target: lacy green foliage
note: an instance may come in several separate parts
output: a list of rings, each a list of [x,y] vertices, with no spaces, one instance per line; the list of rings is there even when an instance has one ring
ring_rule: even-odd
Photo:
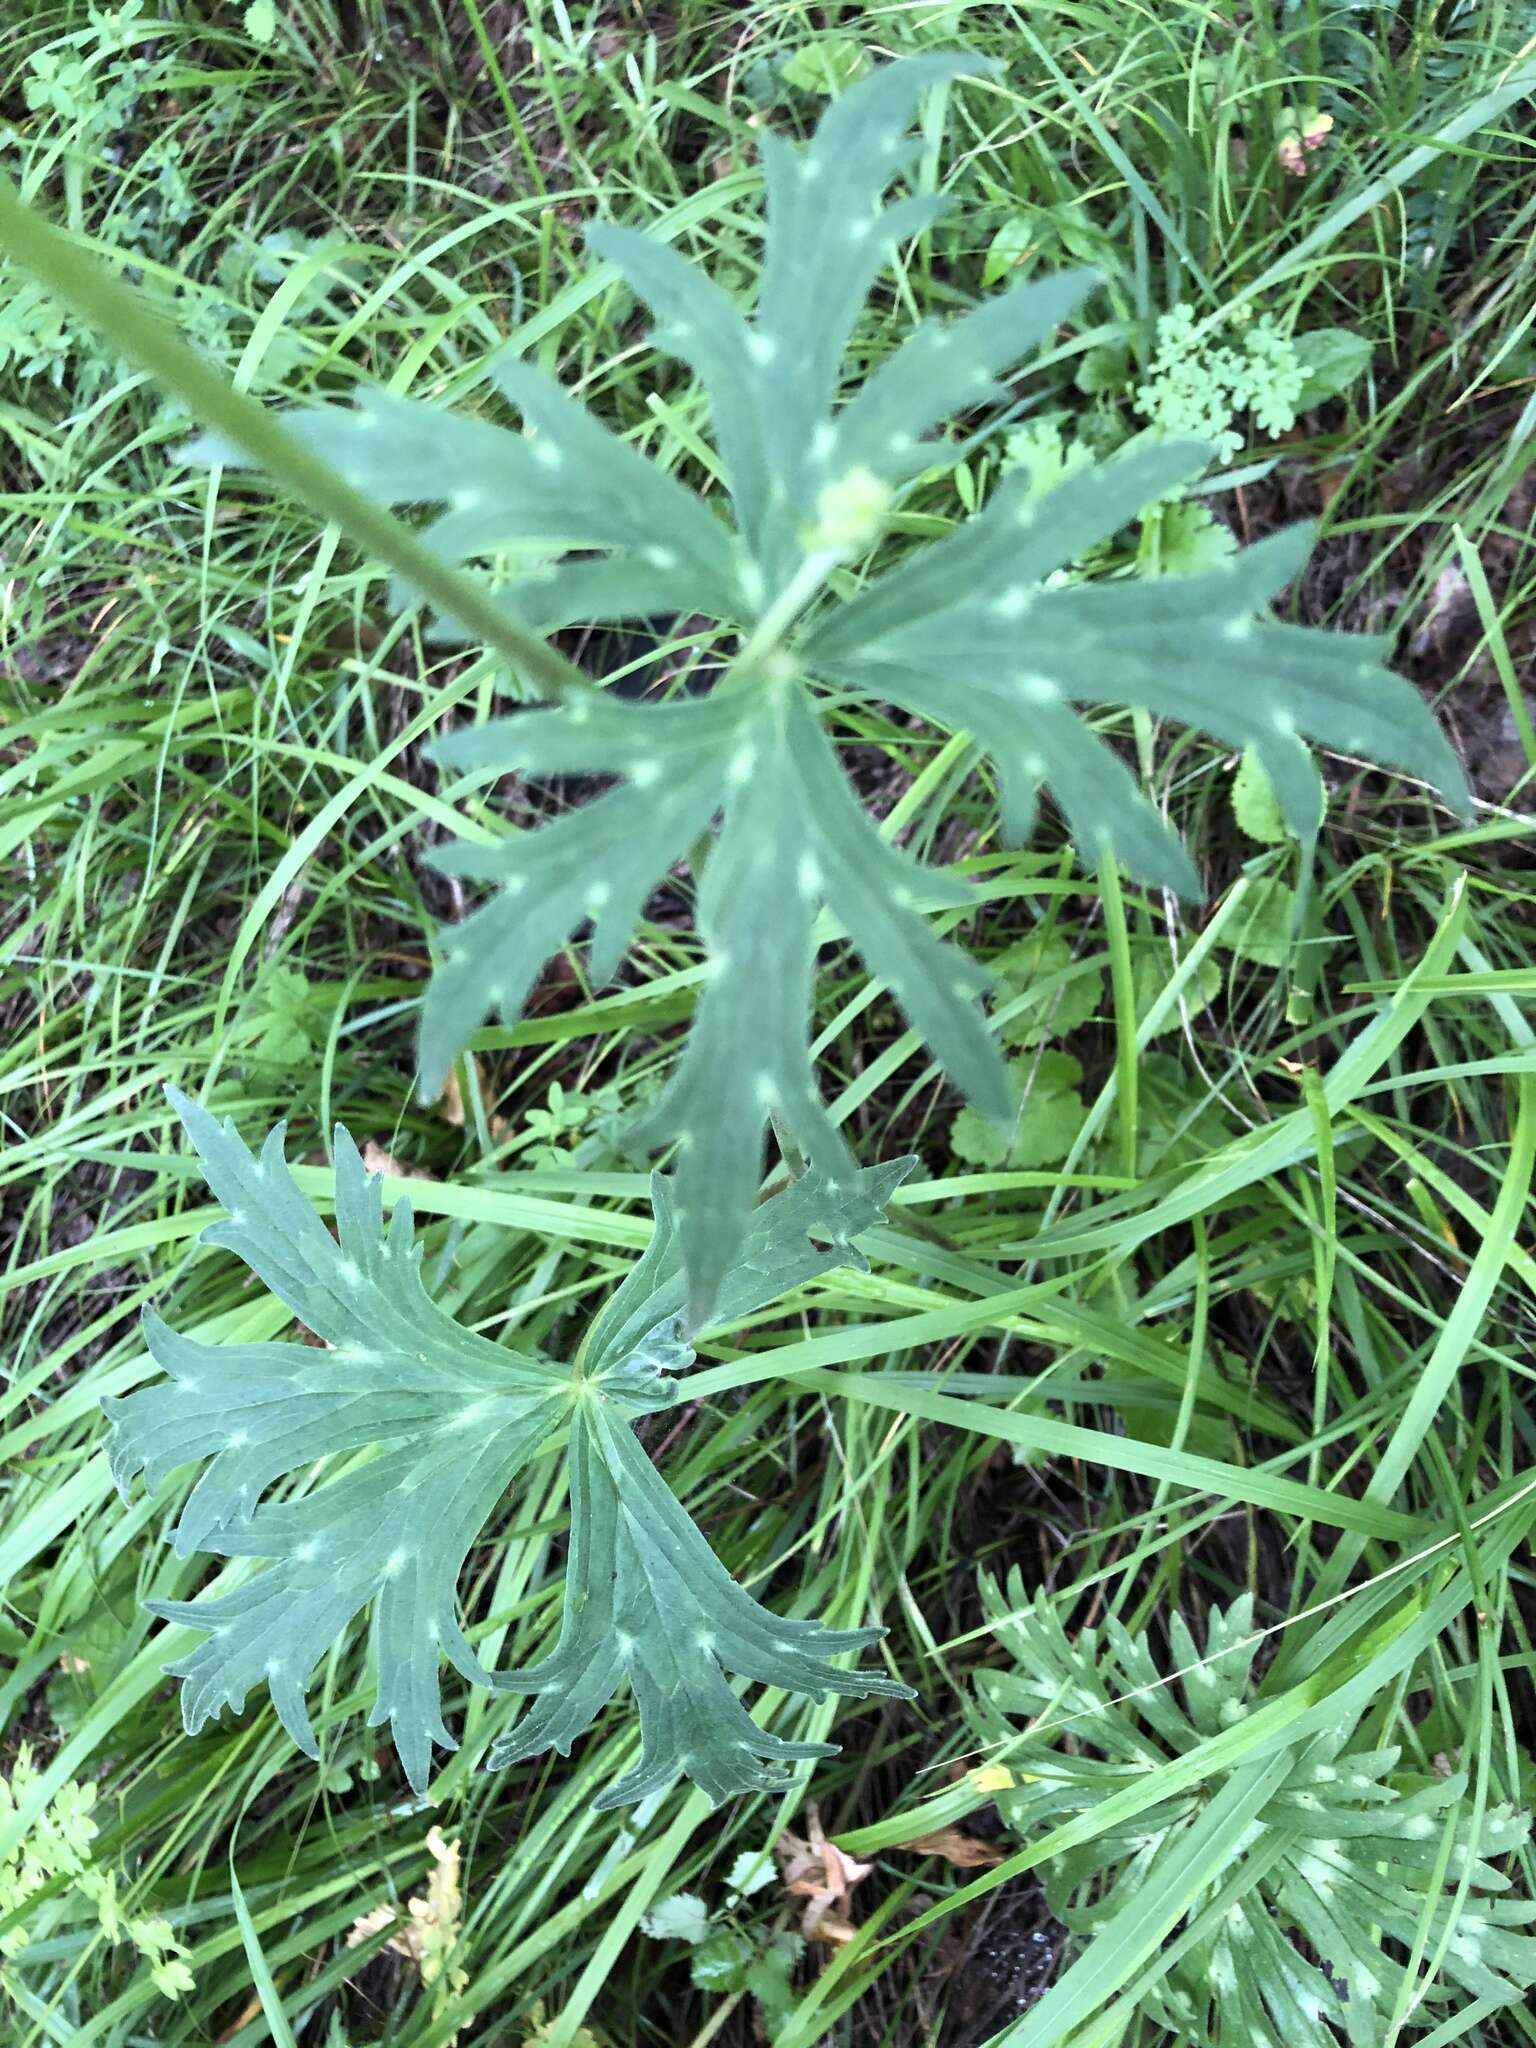
[[[127,1941],[147,1963],[151,1980],[163,1996],[174,1998],[196,1987],[185,1958],[188,1952],[163,1917],[123,1912],[116,1874],[94,1860],[92,1846],[100,1830],[93,1816],[98,1787],[68,1778],[11,1848],[0,1854],[0,1919],[31,1907],[49,1888],[61,1885],[91,1902],[108,1942]],[[0,1777],[0,1829],[6,1826],[35,1789],[39,1777],[29,1745],[22,1744],[6,1776]],[[36,1931],[20,1922],[0,1934],[0,1960],[13,1961],[24,1953]]]
[[[1137,554],[1137,568],[1141,574],[1177,575],[1196,574],[1221,568],[1235,551],[1237,543],[1232,533],[1205,505],[1174,498],[1148,510],[1142,521],[1142,533]]]
[[[437,507],[424,539],[455,563],[521,549],[522,567],[496,598],[523,626],[547,630],[579,620],[713,618],[744,636],[727,677],[709,696],[640,707],[587,693],[442,742],[443,765],[487,775],[611,775],[617,786],[546,829],[440,855],[447,872],[491,885],[489,899],[449,933],[422,1012],[421,1063],[428,1092],[485,1016],[515,1022],[545,961],[590,922],[593,979],[615,974],[652,889],[715,828],[698,903],[710,974],[671,1082],[641,1138],[677,1142],[676,1205],[696,1320],[708,1313],[750,1215],[769,1119],[829,1178],[852,1170],[817,1088],[806,1042],[819,913],[827,907],[954,1082],[982,1114],[1006,1126],[1013,1099],[979,1007],[980,969],[933,935],[924,911],[968,906],[971,892],[888,844],[847,783],[826,724],[831,689],[973,734],[997,763],[1006,837],[1029,835],[1041,786],[1051,789],[1088,861],[1116,857],[1146,880],[1198,894],[1194,867],[1121,760],[1077,714],[1079,704],[1143,707],[1258,752],[1299,835],[1316,833],[1323,800],[1308,737],[1418,772],[1460,797],[1458,765],[1417,695],[1379,665],[1386,645],[1258,620],[1307,555],[1306,531],[1279,534],[1199,575],[1065,587],[1055,573],[1200,472],[1209,449],[1168,439],[1062,475],[1044,492],[1016,474],[961,528],[834,604],[831,579],[877,541],[894,493],[933,463],[935,428],[1002,395],[997,380],[1053,335],[1096,282],[1088,269],[1021,284],[951,321],[927,321],[844,398],[844,359],[867,293],[900,244],[935,220],[939,199],[882,197],[914,157],[905,132],[923,89],[977,69],[967,57],[926,56],[878,68],[833,101],[806,147],[761,135],[768,218],[760,290],[752,313],[670,246],[609,225],[588,238],[658,316],[654,342],[692,367],[708,396],[732,522],[614,435],[529,363],[498,355],[488,374],[524,432],[371,389],[356,404],[289,415],[308,447],[381,502]]]
[[[1536,1978],[1536,1938],[1516,1931],[1536,1918],[1536,1904],[1507,1896],[1511,1883],[1493,1864],[1527,1840],[1530,1817],[1503,1806],[1474,1815],[1463,1773],[1425,1778],[1402,1768],[1399,1748],[1351,1749],[1358,1716],[1295,1747],[1287,1774],[1178,1930],[1169,1967],[1140,1997],[1144,2011],[1173,2038],[1206,2040],[1220,2048],[1369,2048],[1382,2041],[1404,1982],[1404,1961],[1422,1937],[1439,1973],[1415,1988],[1432,2011],[1460,1997],[1515,2004]],[[1005,1760],[1015,1786],[997,1795],[1004,1818],[1025,1839],[1082,1812],[1240,1721],[1249,1709],[1256,1638],[1249,1598],[1210,1613],[1203,1655],[1177,1613],[1168,1621],[1173,1674],[1163,1677],[1146,1642],[1114,1622],[1068,1634],[1043,1595],[1031,1601],[1016,1570],[1004,1594],[994,1579],[982,1578],[984,1607],[1013,1668],[979,1673],[978,1732]],[[1045,1869],[1050,1906],[1076,1934],[1091,1937],[1153,1884],[1220,1788],[1220,1774],[1069,1850]]]
[[[29,56],[21,82],[22,97],[29,112],[71,124],[82,146],[98,147],[127,128],[147,87],[159,81],[153,59],[140,54],[139,43],[152,37],[153,24],[145,15],[143,0],[126,0],[115,11],[90,9],[90,25],[60,37]]]
[[[89,25],[56,37],[29,55],[17,81],[25,113],[16,128],[0,127],[0,164],[26,186],[40,180],[51,190],[59,188],[72,226],[89,229],[122,258],[165,260],[173,254],[197,208],[179,143],[155,116],[152,103],[169,91],[178,65],[161,23],[146,15],[143,0],[127,0],[115,10],[88,8]],[[131,374],[129,367],[78,322],[54,295],[0,258],[0,371],[23,383],[47,383],[79,400],[93,397],[114,377]],[[203,341],[210,339],[204,299],[194,290],[178,300],[178,313]],[[214,121],[219,97],[214,96],[208,119]]]
[[[1222,460],[1229,460],[1244,444],[1233,423],[1237,416],[1251,412],[1256,426],[1268,435],[1284,432],[1294,425],[1297,406],[1307,380],[1300,356],[1267,316],[1258,319],[1227,343],[1213,343],[1198,326],[1192,309],[1181,304],[1157,320],[1157,346],[1146,376],[1135,392],[1136,409],[1167,436],[1191,436],[1214,445]]]
[[[370,1724],[388,1723],[411,1785],[425,1788],[433,1743],[455,1747],[441,1714],[440,1657],[485,1688],[539,1695],[529,1713],[493,1746],[493,1769],[552,1745],[564,1752],[625,1683],[636,1695],[643,1741],[640,1764],[596,1801],[602,1807],[637,1801],[683,1770],[716,1801],[747,1789],[782,1790],[784,1763],[836,1753],[831,1745],[780,1741],[752,1721],[723,1672],[806,1694],[910,1696],[895,1680],[836,1668],[829,1659],[866,1648],[884,1632],[775,1617],[736,1586],[649,1460],[633,1424],[677,1399],[673,1377],[693,1360],[679,1333],[685,1286],[666,1182],[655,1180],[656,1227],[648,1250],[599,1315],[571,1366],[505,1348],[460,1327],[427,1294],[408,1200],[399,1199],[385,1228],[380,1178],[366,1174],[348,1133],[335,1132],[337,1238],[325,1229],[284,1163],[282,1126],[254,1157],[229,1125],[170,1091],[227,1215],[202,1241],[234,1250],[324,1348],[302,1343],[200,1344],[146,1313],[146,1343],[168,1379],[109,1403],[112,1474],[123,1491],[140,1469],[151,1488],[186,1464],[202,1466],[172,1533],[176,1550],[269,1561],[194,1600],[151,1602],[154,1614],[208,1633],[175,1664],[189,1733],[264,1682],[284,1727],[307,1754],[319,1754],[305,1699],[316,1665],[367,1608],[378,1687]],[[456,1588],[465,1559],[510,1483],[536,1452],[565,1436],[572,1506],[562,1633],[555,1651],[532,1669],[493,1674],[481,1662],[458,1622]],[[839,1265],[864,1263],[850,1240],[874,1223],[911,1160],[855,1172],[837,1186],[808,1173],[757,1210],[720,1296],[720,1319],[733,1320]],[[321,1457],[330,1468],[310,1490],[270,1491]]]
[[[120,145],[120,139],[145,120],[146,102],[169,89],[176,67],[139,0],[127,0],[116,11],[90,9],[90,26],[58,38],[29,57],[21,84],[24,104],[53,148],[67,138],[68,152],[62,176],[73,211],[81,207],[85,166]],[[195,201],[185,178],[179,144],[168,135],[152,134],[144,146],[115,168],[115,183],[127,181],[128,194],[114,209],[112,239],[117,246],[164,257],[194,213]]]
[[[1158,432],[1169,437],[1193,436],[1211,444],[1225,462],[1244,446],[1235,422],[1246,415],[1258,431],[1272,438],[1293,428],[1299,411],[1345,391],[1369,367],[1370,345],[1348,329],[1323,329],[1296,338],[1284,334],[1270,315],[1261,315],[1246,324],[1226,323],[1226,340],[1217,340],[1210,320],[1197,322],[1193,309],[1181,303],[1156,322],[1156,347],[1146,374],[1134,391],[1134,407]]]

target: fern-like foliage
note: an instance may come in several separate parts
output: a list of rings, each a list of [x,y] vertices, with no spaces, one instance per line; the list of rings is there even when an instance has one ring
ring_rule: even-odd
[[[851,1171],[812,1074],[807,1035],[818,913],[827,905],[955,1083],[984,1114],[1006,1124],[1013,1108],[1003,1067],[976,1002],[984,975],[930,930],[925,911],[966,905],[967,889],[887,844],[845,780],[825,723],[831,694],[888,703],[978,739],[997,764],[1006,836],[1024,839],[1047,786],[1089,860],[1112,855],[1145,879],[1196,894],[1194,867],[1121,760],[1078,715],[1082,704],[1139,707],[1204,729],[1260,757],[1298,834],[1316,833],[1322,789],[1305,742],[1316,739],[1420,774],[1461,800],[1457,761],[1413,690],[1380,666],[1385,644],[1261,620],[1266,605],[1306,559],[1308,532],[1291,530],[1185,579],[1046,588],[1053,573],[1199,473],[1211,451],[1197,442],[1145,444],[1036,493],[1016,474],[959,530],[832,602],[833,572],[872,549],[897,490],[935,461],[933,430],[1003,394],[997,380],[1052,337],[1096,281],[1086,269],[1005,291],[954,320],[926,322],[845,396],[843,363],[866,295],[898,246],[935,217],[936,198],[882,199],[912,158],[906,130],[924,89],[982,68],[965,56],[923,56],[879,68],[835,101],[806,146],[763,135],[766,232],[760,291],[752,313],[679,253],[639,233],[603,225],[588,240],[657,314],[656,344],[691,366],[707,392],[730,520],[612,434],[531,364],[498,356],[488,376],[522,420],[523,432],[382,393],[289,416],[309,447],[381,502],[439,507],[424,537],[455,562],[513,547],[532,563],[498,597],[523,625],[706,615],[741,637],[725,680],[706,698],[640,707],[586,695],[443,741],[441,763],[488,774],[601,773],[616,787],[544,830],[439,856],[442,867],[491,885],[485,904],[450,932],[423,1008],[420,1062],[428,1091],[488,1015],[514,1023],[545,960],[590,922],[594,978],[615,973],[649,893],[718,819],[698,910],[711,971],[682,1055],[645,1138],[677,1142],[676,1218],[691,1278],[690,1314],[707,1315],[748,1222],[770,1118],[831,1178]]]
[[[683,1771],[717,1802],[743,1790],[782,1790],[787,1763],[836,1751],[777,1739],[752,1721],[723,1672],[806,1694],[911,1696],[901,1683],[829,1662],[878,1641],[881,1629],[833,1630],[772,1615],[733,1583],[634,1436],[635,1419],[670,1405],[693,1352],[680,1339],[685,1279],[665,1181],[655,1179],[656,1227],[649,1249],[598,1317],[571,1366],[503,1347],[460,1327],[426,1292],[409,1201],[400,1198],[385,1228],[380,1178],[368,1175],[347,1132],[335,1132],[337,1238],[326,1229],[287,1169],[280,1125],[253,1156],[233,1129],[175,1090],[169,1092],[228,1216],[202,1238],[236,1252],[319,1343],[201,1344],[146,1314],[146,1343],[167,1379],[108,1403],[112,1475],[124,1493],[139,1470],[153,1488],[181,1466],[201,1466],[172,1535],[177,1552],[268,1560],[227,1590],[151,1604],[154,1614],[208,1633],[177,1665],[188,1732],[265,1683],[284,1727],[306,1753],[319,1754],[305,1699],[316,1665],[368,1608],[377,1688],[371,1724],[387,1722],[410,1783],[424,1790],[433,1744],[455,1747],[440,1705],[441,1657],[478,1686],[539,1695],[536,1706],[493,1749],[493,1768],[555,1744],[563,1753],[626,1682],[640,1710],[642,1759],[596,1803],[629,1804]],[[455,1593],[464,1562],[508,1485],[538,1451],[566,1439],[571,1511],[563,1635],[551,1657],[529,1670],[494,1674],[483,1665],[461,1627]],[[835,1266],[864,1263],[851,1240],[874,1223],[911,1160],[858,1171],[836,1186],[809,1172],[757,1210],[720,1298],[720,1319],[733,1321]],[[327,1469],[312,1486],[274,1487],[320,1460]]]
[[[1176,1931],[1170,1967],[1142,1992],[1142,2007],[1170,2039],[1206,2041],[1220,2048],[1369,2048],[1386,2039],[1411,1954],[1439,1957],[1438,1975],[1412,1988],[1432,2010],[1458,1997],[1516,2004],[1536,1978],[1536,1938],[1518,1931],[1536,1917],[1493,1861],[1519,1848],[1531,1831],[1529,1815],[1494,1806],[1475,1817],[1463,1771],[1425,1778],[1404,1770],[1399,1748],[1351,1748],[1357,1717],[1294,1748],[1287,1771],[1242,1838],[1238,1863],[1210,1871],[1210,1884]],[[1014,1786],[996,1794],[1003,1817],[1025,1839],[1084,1811],[1237,1723],[1248,1710],[1256,1639],[1250,1598],[1210,1612],[1203,1655],[1180,1616],[1168,1625],[1175,1676],[1164,1678],[1145,1643],[1114,1621],[1068,1635],[1044,1595],[1031,1602],[1015,1569],[1006,1588],[983,1576],[983,1604],[1011,1666],[978,1674],[978,1733],[1003,1756]],[[1068,1851],[1045,1868],[1051,1909],[1079,1936],[1094,1936],[1158,1882],[1220,1788],[1209,1780]],[[1224,1908],[1201,1913],[1224,1890]]]

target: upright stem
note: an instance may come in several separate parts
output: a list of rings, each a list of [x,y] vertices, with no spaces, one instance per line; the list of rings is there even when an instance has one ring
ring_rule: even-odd
[[[787,584],[754,625],[741,649],[718,688],[739,687],[764,668],[782,645],[783,637],[810,599],[823,587],[828,571],[844,558],[839,550],[822,550],[807,555]]]
[[[511,622],[480,585],[442,560],[387,509],[370,501],[304,448],[265,406],[238,390],[191,349],[141,295],[111,276],[106,269],[25,203],[10,180],[0,176],[0,246],[83,319],[184,400],[194,415],[243,449],[309,507],[344,530],[426,596],[438,610],[463,622],[474,634],[553,699],[588,693],[599,687],[538,636]]]

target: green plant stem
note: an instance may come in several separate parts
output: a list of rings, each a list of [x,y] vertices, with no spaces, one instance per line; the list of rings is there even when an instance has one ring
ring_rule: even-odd
[[[1529,767],[1536,769],[1536,732],[1510,652],[1504,630],[1479,554],[1459,524],[1453,524],[1452,531],[1458,555],[1483,628],[1486,646],[1508,702],[1512,723]]]
[[[755,623],[720,687],[738,687],[766,668],[783,645],[784,637],[811,598],[822,588],[829,570],[844,558],[837,550],[820,550],[807,555],[789,582]]]
[[[0,247],[75,312],[186,403],[194,415],[241,447],[312,510],[341,528],[425,595],[442,612],[454,615],[527,678],[556,699],[596,690],[597,685],[544,641],[511,622],[475,582],[452,569],[389,512],[371,502],[307,452],[263,404],[239,391],[186,344],[143,296],[109,275],[101,263],[27,205],[11,180],[0,176]]]
[[[1134,983],[1126,917],[1118,870],[1113,855],[1106,853],[1100,864],[1099,877],[1111,971],[1116,1044],[1115,1070],[1122,1174],[1135,1178],[1138,1128],[1138,1049]]]

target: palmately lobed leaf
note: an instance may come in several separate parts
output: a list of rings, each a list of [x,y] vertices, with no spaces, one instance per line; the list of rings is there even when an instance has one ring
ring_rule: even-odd
[[[228,1213],[203,1239],[235,1251],[320,1343],[202,1344],[145,1315],[146,1344],[167,1378],[107,1403],[112,1476],[125,1495],[136,1472],[153,1488],[184,1466],[201,1465],[172,1535],[178,1552],[267,1560],[255,1573],[187,1600],[149,1603],[158,1617],[206,1632],[174,1665],[190,1734],[265,1683],[285,1729],[308,1755],[319,1753],[305,1698],[316,1667],[367,1609],[377,1686],[370,1724],[388,1723],[408,1779],[419,1793],[428,1783],[432,1745],[456,1747],[442,1714],[440,1659],[480,1687],[540,1693],[542,1706],[497,1747],[497,1766],[559,1740],[564,1750],[624,1683],[633,1687],[642,1718],[643,1763],[601,1801],[622,1805],[684,1771],[716,1799],[785,1782],[761,1765],[829,1753],[825,1745],[788,1744],[758,1728],[722,1675],[724,1669],[799,1693],[907,1696],[899,1682],[830,1663],[877,1641],[880,1629],[838,1631],[773,1616],[730,1580],[633,1435],[633,1419],[669,1404],[693,1354],[679,1336],[685,1277],[666,1184],[657,1178],[653,1244],[595,1322],[575,1368],[503,1347],[460,1327],[425,1291],[409,1202],[402,1196],[385,1228],[380,1177],[368,1175],[347,1132],[335,1132],[337,1237],[325,1228],[286,1166],[281,1125],[254,1156],[233,1130],[175,1089],[168,1092]],[[555,1656],[529,1673],[491,1673],[470,1644],[457,1613],[461,1568],[520,1469],[565,1438],[573,1499],[564,1635]],[[912,1162],[905,1159],[829,1184],[807,1173],[757,1210],[721,1301],[733,1321],[860,1255],[852,1240],[873,1225]],[[575,1658],[581,1682],[567,1687],[560,1674]]]
[[[546,630],[581,618],[704,619],[741,634],[741,651],[712,696],[652,706],[577,699],[441,743],[437,759],[470,772],[615,775],[618,786],[541,830],[439,855],[439,865],[496,891],[451,933],[422,1010],[421,1059],[427,1093],[487,1016],[514,1024],[545,961],[591,924],[593,979],[617,972],[651,892],[685,860],[696,867],[707,979],[663,1104],[638,1137],[676,1147],[677,1228],[691,1276],[688,1315],[708,1317],[750,1216],[770,1122],[834,1179],[848,1160],[816,1087],[807,1042],[821,915],[828,910],[974,1109],[1005,1128],[1013,1110],[1005,1074],[975,1004],[979,974],[925,928],[929,911],[965,907],[966,891],[911,862],[872,828],[826,737],[827,693],[892,706],[977,740],[997,766],[1004,838],[1023,841],[1048,789],[1088,862],[1116,859],[1144,881],[1197,896],[1195,864],[1124,762],[1081,716],[1091,706],[1143,710],[1208,732],[1260,761],[1305,855],[1323,817],[1313,744],[1398,767],[1469,803],[1457,761],[1412,687],[1383,668],[1384,645],[1277,622],[1267,608],[1304,562],[1311,534],[1295,528],[1187,575],[1083,584],[1059,573],[1199,476],[1212,452],[1200,442],[1146,440],[1046,486],[1014,473],[951,536],[908,552],[841,603],[829,597],[830,574],[869,549],[899,486],[945,455],[934,431],[1008,393],[1007,377],[1070,318],[1096,282],[1086,269],[1014,286],[950,320],[923,324],[845,390],[850,346],[874,280],[943,203],[926,192],[887,197],[915,160],[911,123],[924,93],[987,71],[966,53],[938,53],[877,67],[833,101],[808,142],[761,136],[767,224],[757,302],[745,307],[676,250],[622,227],[596,226],[590,244],[656,313],[655,343],[694,370],[708,400],[728,506],[706,502],[609,431],[533,365],[500,354],[486,376],[522,420],[522,433],[387,393],[291,415],[295,428],[354,484],[388,503],[437,507],[426,538],[455,561],[520,550],[498,602],[520,621]]]
[[[1250,1883],[1233,1885],[1243,1870],[1219,1869],[1187,1913],[1166,1974],[1144,1982],[1145,2010],[1175,2038],[1209,2040],[1215,2048],[1329,2048],[1381,2040],[1405,1989],[1432,2009],[1461,1996],[1514,2005],[1536,1981],[1536,1904],[1517,1897],[1494,1860],[1521,1849],[1530,1834],[1530,1816],[1468,1801],[1464,1774],[1405,1785],[1399,1748],[1350,1749],[1358,1711],[1338,1727],[1294,1746],[1285,1775],[1244,1836],[1236,1863],[1250,1862]],[[1209,1613],[1203,1649],[1180,1614],[1169,1617],[1169,1673],[1160,1671],[1146,1639],[1115,1622],[1068,1632],[1046,1596],[1029,1597],[1015,1569],[1005,1589],[983,1575],[983,1605],[1010,1664],[978,1675],[978,1733],[1015,1780],[997,1799],[1005,1821],[1026,1840],[1065,1817],[1090,1813],[1102,1800],[1238,1724],[1254,1703],[1251,1678],[1259,1637],[1248,1595]],[[1117,1926],[1154,1892],[1183,1835],[1218,1793],[1210,1778],[1198,1792],[1175,1792],[1120,1827],[1105,1827],[1045,1866],[1047,1897],[1067,1926],[1086,1937]],[[1430,1981],[1408,1981],[1398,1955],[1412,1955],[1425,1932],[1439,1968]],[[1226,1911],[1192,1936],[1200,1910],[1219,1887],[1230,1886]]]
[[[977,1004],[986,977],[957,949],[937,941],[917,903],[966,907],[970,889],[918,864],[885,842],[849,788],[805,688],[790,678],[766,690],[651,709],[614,701],[519,716],[437,742],[433,758],[450,767],[546,769],[553,755],[584,771],[622,775],[620,787],[533,837],[434,857],[454,874],[511,872],[513,886],[458,927],[425,1002],[422,1036],[426,1090],[435,1091],[469,1016],[492,1001],[510,1023],[545,957],[587,918],[594,920],[593,958],[612,965],[618,929],[628,929],[660,871],[717,802],[724,816],[703,876],[698,913],[711,967],[687,1043],[648,1127],[635,1132],[636,1142],[677,1140],[673,1221],[692,1281],[684,1309],[695,1326],[713,1316],[747,1228],[761,1178],[761,1133],[770,1118],[795,1139],[821,1174],[836,1183],[854,1175],[853,1162],[821,1099],[807,1043],[818,916],[829,905],[872,970],[888,983],[957,1085],[995,1116],[1011,1110],[1002,1058]],[[627,843],[605,836],[619,814],[646,818]]]
[[[837,1668],[828,1659],[869,1648],[884,1632],[878,1629],[839,1631],[771,1615],[733,1582],[652,1466],[632,1432],[597,1408],[577,1414],[570,1451],[572,1531],[560,1641],[542,1664],[503,1675],[501,1686],[540,1695],[534,1708],[493,1746],[488,1763],[494,1770],[554,1746],[563,1754],[624,1682],[631,1686],[640,1716],[643,1753],[636,1767],[597,1797],[598,1809],[634,1803],[662,1789],[680,1767],[716,1803],[743,1791],[783,1792],[793,1780],[781,1766],[836,1754],[835,1744],[787,1742],[764,1731],[748,1714],[723,1674],[727,1671],[818,1699],[837,1692],[910,1699],[912,1690],[895,1679]]]

